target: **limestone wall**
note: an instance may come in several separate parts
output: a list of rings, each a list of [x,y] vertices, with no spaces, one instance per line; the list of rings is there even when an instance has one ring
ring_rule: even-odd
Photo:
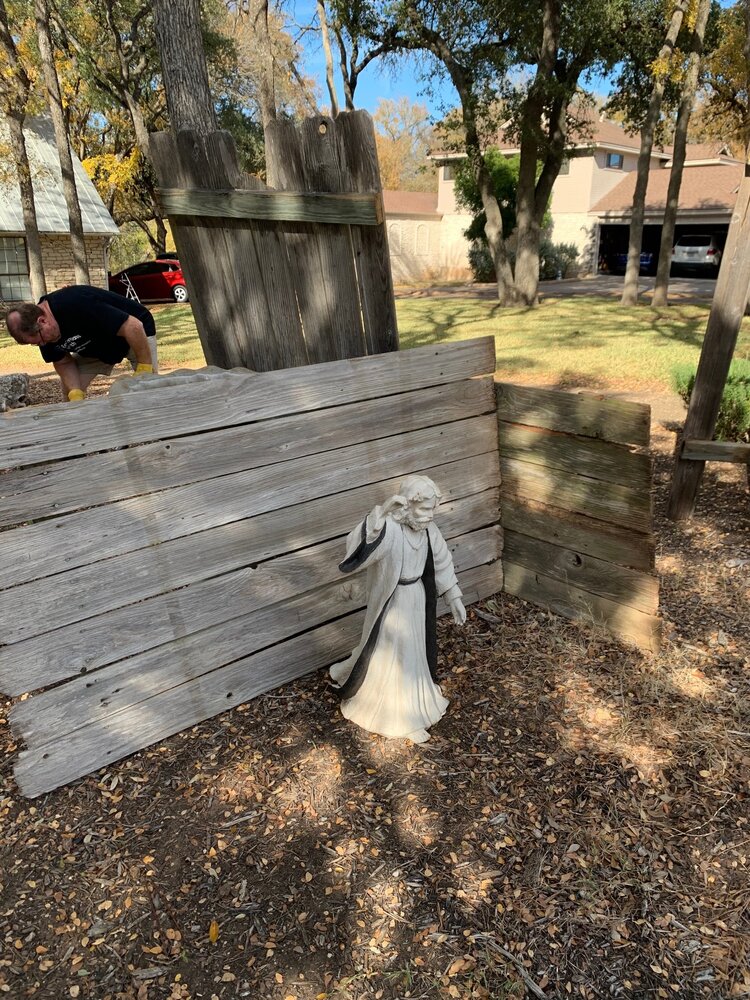
[[[43,264],[48,291],[52,291],[66,285],[75,284],[75,277],[70,237],[66,235],[41,235]],[[84,237],[90,275],[90,284],[107,288],[107,247],[110,237],[101,235],[89,235]]]

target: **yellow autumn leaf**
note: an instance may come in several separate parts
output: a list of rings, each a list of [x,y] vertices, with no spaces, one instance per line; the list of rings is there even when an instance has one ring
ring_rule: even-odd
[[[220,930],[218,922],[216,920],[212,920],[209,927],[208,935],[210,943],[216,943],[218,939]]]

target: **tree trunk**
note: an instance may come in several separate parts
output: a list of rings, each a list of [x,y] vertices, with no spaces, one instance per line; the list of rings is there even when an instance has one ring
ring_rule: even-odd
[[[639,271],[645,208],[645,202],[655,130],[658,122],[666,81],[665,64],[671,57],[690,0],[677,0],[674,5],[665,41],[657,57],[658,69],[655,78],[645,122],[641,130],[641,144],[637,167],[636,185],[632,204],[627,265],[621,302],[623,306],[637,305]]]
[[[685,160],[688,129],[698,85],[705,31],[712,0],[699,0],[696,21],[691,41],[688,65],[683,83],[673,143],[673,158],[662,230],[657,275],[651,305],[656,308],[668,305],[668,292],[671,257],[682,177]]]
[[[328,28],[327,17],[325,7],[323,0],[317,0],[317,9],[326,67],[326,79],[331,105],[331,116],[336,117],[339,112],[334,78],[333,59]]]
[[[526,305],[535,305],[537,301],[539,276],[539,251],[542,216],[538,216],[536,209],[536,179],[543,115],[545,108],[545,91],[555,66],[559,34],[559,3],[555,0],[545,0],[543,18],[543,34],[535,78],[525,102],[521,131],[519,173],[516,216],[518,238],[515,271],[515,288],[519,299]]]
[[[340,28],[337,27],[334,29],[339,50],[339,64],[344,92],[345,102],[345,109],[348,111],[355,109],[354,100],[354,95],[357,83],[357,74],[352,70],[351,75],[349,71],[349,60],[344,39]],[[355,61],[352,58],[351,63]]]
[[[65,119],[49,27],[49,13],[46,0],[35,0],[34,7],[40,56],[54,130],[61,170],[63,190],[68,213],[70,234],[73,256],[75,280],[77,284],[89,284],[90,280],[83,231],[83,225],[68,134]]]
[[[171,127],[175,131],[192,129],[204,135],[214,132],[217,127],[214,108],[210,93],[205,54],[201,30],[199,0],[154,0],[154,13],[157,44],[161,58],[163,78]]]
[[[272,50],[268,22],[268,0],[251,0],[249,6],[256,30],[259,48],[262,54],[262,68],[259,84],[259,101],[264,134],[268,131],[269,125],[276,120],[277,114],[275,94],[275,62]]]
[[[23,132],[23,118],[9,115],[7,119],[10,136],[10,143],[15,164],[20,191],[29,265],[29,274],[32,297],[36,300],[47,292],[36,212],[30,165]]]
[[[475,172],[486,217],[485,233],[492,256],[496,274],[498,302],[502,305],[515,304],[517,300],[513,280],[513,274],[509,263],[505,246],[501,210],[492,183],[491,177],[480,154],[477,150],[475,156]]]

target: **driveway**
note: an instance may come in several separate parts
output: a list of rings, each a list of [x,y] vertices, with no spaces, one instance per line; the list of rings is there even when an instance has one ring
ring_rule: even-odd
[[[584,278],[540,282],[540,297],[547,298],[594,296],[617,298],[622,294],[624,276],[598,275]],[[462,284],[424,287],[416,289],[402,286],[395,289],[396,298],[461,298],[468,297],[492,300],[496,298],[496,284],[475,284],[467,282]],[[708,301],[712,299],[716,285],[716,280],[704,278],[677,277],[670,280],[669,295],[671,301],[701,300]],[[641,277],[638,285],[642,299],[648,301],[654,286],[654,277]]]

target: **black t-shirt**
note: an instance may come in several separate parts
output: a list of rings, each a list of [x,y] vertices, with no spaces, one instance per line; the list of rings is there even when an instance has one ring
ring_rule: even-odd
[[[47,302],[60,329],[60,339],[56,342],[39,346],[42,356],[47,363],[61,360],[71,353],[98,359],[108,364],[117,364],[126,357],[130,349],[126,340],[116,334],[130,316],[134,316],[142,322],[147,336],[154,336],[156,332],[153,316],[141,303],[102,288],[84,285],[74,285],[56,291],[42,297],[39,301]]]

